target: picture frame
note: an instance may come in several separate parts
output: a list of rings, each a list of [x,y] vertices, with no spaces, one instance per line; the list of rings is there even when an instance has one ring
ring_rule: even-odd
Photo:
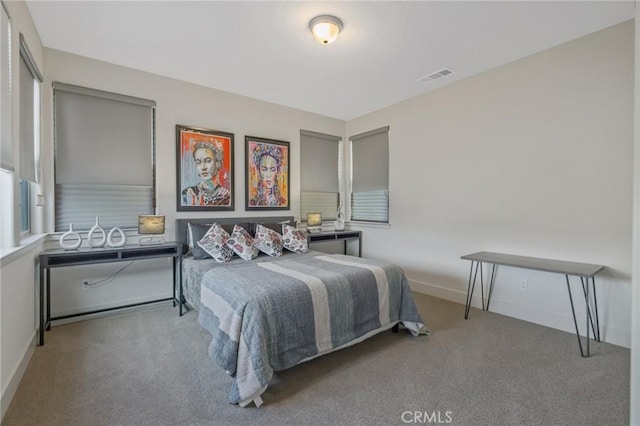
[[[176,125],[176,176],[177,180],[176,191],[177,211],[213,211],[234,210],[234,134],[205,128]]]
[[[290,161],[290,142],[251,136],[245,136],[245,170],[246,174],[245,185],[245,210],[290,210],[290,171],[289,167]]]

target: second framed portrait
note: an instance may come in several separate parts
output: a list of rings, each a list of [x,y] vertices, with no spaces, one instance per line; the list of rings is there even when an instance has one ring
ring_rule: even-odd
[[[246,210],[286,210],[290,209],[289,198],[289,142],[275,140],[249,136],[245,136],[245,154],[246,188],[245,194]]]
[[[201,211],[234,210],[234,169],[233,165],[234,135],[230,133],[213,130],[176,125],[177,155],[177,211]]]

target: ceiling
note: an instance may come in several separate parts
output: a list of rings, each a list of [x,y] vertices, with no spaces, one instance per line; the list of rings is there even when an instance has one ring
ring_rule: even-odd
[[[633,1],[503,1],[322,2],[172,1],[28,1],[27,4],[44,46],[311,112],[344,120],[351,119],[632,18],[635,14]],[[325,47],[314,40],[308,28],[308,22],[319,14],[332,14],[343,20],[344,28],[336,42]],[[453,74],[425,84],[418,79],[444,68],[452,70]]]

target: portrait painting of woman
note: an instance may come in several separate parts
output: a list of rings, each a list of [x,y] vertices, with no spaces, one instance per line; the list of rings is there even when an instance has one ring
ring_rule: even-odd
[[[233,210],[233,134],[205,129],[191,128],[178,125],[176,129],[178,145],[177,162],[178,194],[177,211],[194,210]]]
[[[246,136],[245,143],[246,170],[247,174],[246,179],[247,188],[246,193],[246,210],[266,210],[289,209],[289,142]]]

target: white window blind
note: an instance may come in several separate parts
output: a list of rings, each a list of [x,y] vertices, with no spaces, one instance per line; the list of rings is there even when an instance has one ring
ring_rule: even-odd
[[[36,145],[39,144],[39,123],[40,119],[39,84],[42,80],[42,76],[37,67],[34,60],[21,33],[20,36],[19,92],[20,104],[20,176],[22,180],[33,182],[37,182],[36,151],[39,152],[39,145],[36,150]]]
[[[384,127],[351,137],[351,220],[358,221],[389,222],[389,170],[388,166],[389,150],[389,127]]]
[[[155,213],[154,138],[154,118],[155,102],[123,95],[54,82],[55,167],[56,215],[56,231],[67,230],[70,222],[74,224],[74,229],[85,230],[90,229],[99,215],[102,227],[137,228],[137,215]]]
[[[9,17],[4,7],[4,4],[0,4],[1,15],[0,20],[0,91],[0,131],[0,168],[7,171],[14,172],[13,155],[12,124],[12,113],[11,60],[11,31]]]
[[[339,201],[340,188],[339,184],[340,178],[339,172],[340,166],[341,137],[304,130],[300,130],[301,168],[301,221],[306,221],[306,213],[322,213],[323,220],[335,220]]]

